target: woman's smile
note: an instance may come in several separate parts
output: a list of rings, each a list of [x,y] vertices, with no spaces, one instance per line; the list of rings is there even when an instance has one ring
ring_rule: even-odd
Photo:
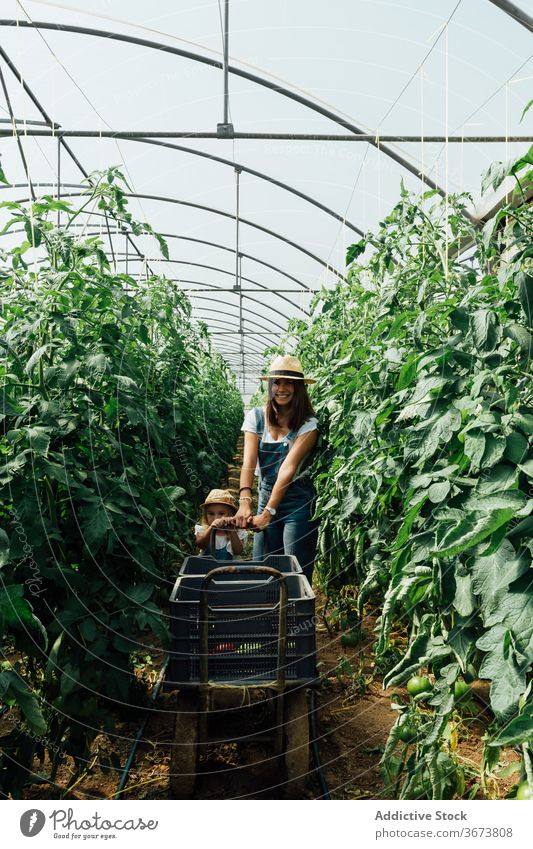
[[[272,386],[273,396],[277,403],[286,404],[292,400],[294,393],[294,388],[291,382],[280,380],[279,382],[275,381]]]

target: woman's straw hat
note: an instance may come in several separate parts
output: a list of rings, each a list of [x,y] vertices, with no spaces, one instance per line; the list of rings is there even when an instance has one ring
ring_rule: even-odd
[[[300,362],[296,357],[290,356],[278,356],[271,362],[269,374],[260,376],[260,380],[266,380],[277,377],[283,377],[294,380],[301,380],[306,384],[311,384],[316,383],[315,379],[304,377],[303,368]]]
[[[205,501],[200,506],[204,508],[209,505],[216,504],[222,504],[231,507],[236,514],[238,508],[235,504],[234,498],[229,490],[213,489],[209,493]]]

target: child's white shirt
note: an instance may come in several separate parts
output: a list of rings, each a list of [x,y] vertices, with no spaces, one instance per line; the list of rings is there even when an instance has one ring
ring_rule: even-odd
[[[235,559],[240,559],[236,554],[235,556],[232,548],[231,539],[228,533],[222,529],[217,529],[220,531],[224,531],[224,533],[217,533],[215,537],[215,546],[216,550],[226,548],[229,554]],[[248,536],[248,531],[244,529],[235,528],[239,538],[244,544],[247,540]],[[206,527],[200,524],[196,524],[194,528],[195,535],[206,531]]]

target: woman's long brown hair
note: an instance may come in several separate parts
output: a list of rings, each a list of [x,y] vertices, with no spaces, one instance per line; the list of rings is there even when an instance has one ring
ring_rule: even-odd
[[[306,384],[301,379],[292,381],[294,388],[294,394],[291,403],[288,425],[291,430],[298,430],[309,417],[316,415],[307,392]],[[279,427],[278,416],[279,406],[273,399],[272,386],[274,382],[274,378],[269,378],[268,383],[268,398],[266,408],[266,414],[268,423],[275,427]]]

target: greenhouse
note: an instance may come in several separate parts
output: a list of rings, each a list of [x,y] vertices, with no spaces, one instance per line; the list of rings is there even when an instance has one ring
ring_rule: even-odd
[[[198,4],[9,0],[0,19],[0,451],[0,796],[6,800],[145,800],[183,799],[499,801],[533,799],[533,404],[531,352],[533,348],[533,7],[530,0],[354,0],[245,3],[229,0]]]

